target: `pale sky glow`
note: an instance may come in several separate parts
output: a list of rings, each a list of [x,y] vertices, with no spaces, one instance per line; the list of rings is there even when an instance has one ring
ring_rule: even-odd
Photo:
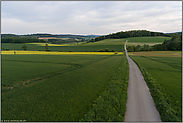
[[[85,35],[89,34],[104,35],[111,33],[122,31],[135,30],[145,30],[161,32],[177,32],[182,31],[182,1],[1,1],[1,33],[3,34],[7,33],[20,34],[45,33],[60,34],[81,34]]]

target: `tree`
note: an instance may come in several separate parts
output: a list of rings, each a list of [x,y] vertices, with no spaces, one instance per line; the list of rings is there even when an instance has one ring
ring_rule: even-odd
[[[139,52],[141,47],[140,45],[136,45],[138,46],[134,47],[134,51]]]
[[[48,49],[48,44],[46,44],[45,46],[46,52]]]
[[[105,52],[109,52],[109,48],[107,48],[106,47]]]
[[[147,44],[148,45],[144,44],[144,49],[145,51],[149,51],[149,45]]]
[[[25,50],[28,48],[26,47],[28,46],[24,45],[21,47]]]
[[[127,49],[128,52],[134,52],[134,46],[128,46]]]

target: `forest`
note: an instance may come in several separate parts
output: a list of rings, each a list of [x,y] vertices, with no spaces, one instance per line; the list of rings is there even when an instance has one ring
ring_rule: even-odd
[[[45,41],[41,39],[34,38],[28,37],[20,37],[16,36],[14,37],[10,37],[6,36],[8,37],[2,37],[1,39],[1,43],[45,43]]]
[[[96,41],[94,42],[106,39],[118,39],[122,38],[137,37],[152,36],[165,36],[169,37],[170,35],[171,34],[167,34],[159,32],[152,32],[145,30],[130,30],[132,31],[127,31],[123,32],[123,31],[115,33],[110,34],[105,36],[101,36],[94,39],[96,40],[91,40],[91,42]]]
[[[58,44],[69,43],[81,41],[81,42],[83,41],[87,41],[98,36],[99,35],[88,35],[86,36],[82,35],[78,35],[62,34],[58,35],[48,34],[31,34],[23,35],[7,34],[1,34],[1,43],[45,43],[45,42],[53,44]],[[49,39],[40,39],[38,38],[51,38]],[[52,38],[54,39],[51,39]]]

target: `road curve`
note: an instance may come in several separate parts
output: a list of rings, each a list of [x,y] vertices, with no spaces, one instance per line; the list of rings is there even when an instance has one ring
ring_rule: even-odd
[[[129,64],[129,78],[128,91],[127,108],[125,116],[125,122],[161,122],[161,119],[159,113],[156,108],[152,97],[151,96],[151,95],[141,72],[138,67],[134,62],[128,55],[126,48],[126,46],[127,40],[124,47],[125,48],[126,56],[128,60]]]

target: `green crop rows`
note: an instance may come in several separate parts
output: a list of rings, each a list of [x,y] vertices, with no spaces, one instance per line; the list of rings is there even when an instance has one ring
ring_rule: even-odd
[[[15,120],[38,121],[78,121],[82,119],[84,115],[91,109],[94,102],[99,96],[103,92],[112,84],[112,80],[115,74],[121,69],[125,74],[120,74],[121,77],[127,76],[126,74],[128,70],[121,68],[121,64],[126,62],[125,55],[117,56],[116,55],[110,56],[81,55],[58,56],[43,55],[2,55],[2,79],[1,88],[2,92],[1,101],[1,120]],[[126,92],[122,91],[121,94],[124,95],[124,102],[121,103],[123,106],[121,112],[123,112],[123,118],[126,108],[124,105],[126,105]],[[120,81],[123,86],[124,81]],[[126,85],[124,90],[127,89]]]
[[[147,56],[129,56],[133,58],[140,68],[146,80],[147,84],[149,87],[156,104],[156,106],[161,116],[162,121],[182,121],[182,63],[182,57],[167,57]]]
[[[129,67],[128,66],[128,62],[126,58],[124,56],[123,58],[124,62],[121,62],[120,66],[119,64],[118,72],[114,73],[111,80],[110,79],[110,84],[107,88],[107,89],[103,91],[99,97],[97,98],[92,106],[92,107],[84,116],[80,121],[101,121],[106,122],[106,121],[110,122],[119,121],[117,122],[124,121],[124,120],[126,109],[127,94],[128,80],[129,73],[128,72]]]

